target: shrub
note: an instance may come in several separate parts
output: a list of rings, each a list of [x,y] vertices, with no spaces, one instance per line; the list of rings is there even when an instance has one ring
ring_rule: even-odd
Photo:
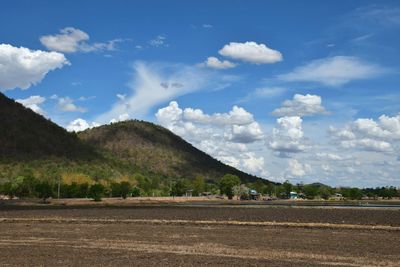
[[[99,183],[92,185],[89,190],[89,196],[95,200],[93,201],[101,201],[101,199],[103,196],[105,188],[104,187],[102,184],[97,184]]]

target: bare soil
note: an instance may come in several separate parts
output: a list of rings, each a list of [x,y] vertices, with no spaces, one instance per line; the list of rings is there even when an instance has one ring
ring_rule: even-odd
[[[140,206],[130,207],[57,207],[51,206],[13,207],[0,207],[0,266],[150,266],[289,266],[399,266],[400,258],[400,248],[398,244],[400,237],[400,210],[319,209],[315,208],[231,207]],[[321,227],[321,225],[333,225],[336,227]]]

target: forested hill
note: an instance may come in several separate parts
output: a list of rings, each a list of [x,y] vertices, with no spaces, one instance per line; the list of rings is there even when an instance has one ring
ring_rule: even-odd
[[[94,149],[84,143],[73,133],[69,133],[63,128],[54,123],[11,99],[7,98],[4,94],[0,93],[0,158],[5,159],[20,159],[29,160],[56,157],[78,160],[82,159],[89,160],[100,156]]]
[[[167,177],[186,178],[193,179],[197,176],[201,176],[210,181],[216,181],[226,173],[234,174],[240,177],[243,182],[254,182],[259,178],[240,171],[230,166],[224,164],[201,151],[170,131],[162,127],[149,122],[135,120],[131,120],[102,126],[87,130],[78,134],[82,140],[96,147],[100,147],[105,150],[111,151],[114,156],[139,168],[154,173],[159,173]]]
[[[98,127],[78,133],[69,133],[65,129],[0,93],[0,178],[11,178],[17,176],[19,172],[27,168],[39,176],[45,175],[50,167],[61,174],[81,173],[89,176],[94,179],[111,179],[135,173],[171,179],[182,178],[192,180],[199,176],[205,178],[208,182],[215,183],[224,175],[228,173],[239,176],[243,182],[254,182],[261,179],[224,164],[201,151],[168,130],[152,123],[141,121],[126,121]]]

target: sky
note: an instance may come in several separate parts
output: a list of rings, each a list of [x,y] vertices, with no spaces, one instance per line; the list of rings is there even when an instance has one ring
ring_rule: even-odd
[[[140,119],[160,124],[220,161],[252,174],[278,182],[288,180],[293,183],[321,182],[333,186],[400,186],[400,3],[396,1],[193,1],[34,1],[4,0],[0,10],[0,66],[0,91],[70,131],[76,131],[129,119]]]

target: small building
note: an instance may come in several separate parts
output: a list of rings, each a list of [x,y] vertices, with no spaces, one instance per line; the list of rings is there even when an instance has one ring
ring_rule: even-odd
[[[290,199],[297,199],[298,197],[298,193],[294,191],[291,191],[290,194]]]
[[[189,190],[187,190],[185,196],[188,197],[192,197],[193,193],[193,190],[191,189]]]

